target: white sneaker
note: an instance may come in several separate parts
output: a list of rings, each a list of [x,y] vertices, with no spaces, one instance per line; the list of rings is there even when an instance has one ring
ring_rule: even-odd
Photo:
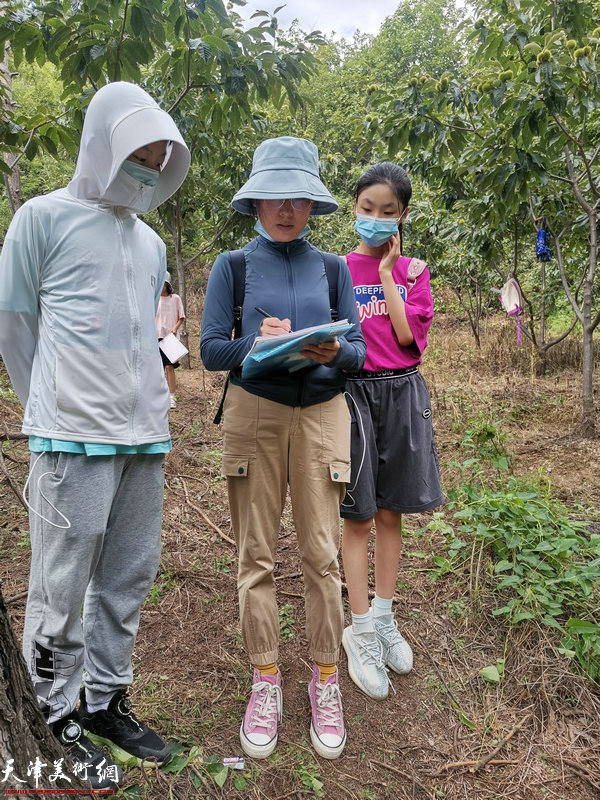
[[[374,699],[384,699],[388,696],[389,688],[389,680],[387,670],[383,661],[383,654],[381,644],[375,633],[370,632],[366,633],[356,634],[352,631],[352,626],[348,626],[343,632],[342,643],[347,656],[349,675],[354,682],[365,694]]]
[[[383,660],[385,664],[397,673],[402,674],[407,674],[412,670],[413,664],[413,655],[411,647],[398,631],[397,622],[392,613],[377,617],[373,616],[376,636],[382,647]]]

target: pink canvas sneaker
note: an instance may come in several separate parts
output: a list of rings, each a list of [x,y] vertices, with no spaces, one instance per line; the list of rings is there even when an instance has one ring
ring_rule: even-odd
[[[308,689],[311,706],[311,718],[310,735],[313,746],[318,754],[327,759],[336,759],[342,752],[346,743],[346,734],[343,717],[343,712],[337,672],[330,676],[324,684],[320,684],[320,674],[319,667],[315,664],[313,668],[313,676]]]
[[[254,669],[251,695],[240,729],[240,737],[242,749],[248,756],[258,759],[265,758],[273,752],[277,742],[277,727],[282,715],[282,701],[281,678],[279,671],[274,675],[267,674],[261,675],[259,669]]]

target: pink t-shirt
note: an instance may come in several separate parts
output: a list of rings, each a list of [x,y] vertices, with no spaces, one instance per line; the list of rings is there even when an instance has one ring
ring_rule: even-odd
[[[363,369],[370,371],[378,371],[386,369],[401,369],[421,363],[421,356],[427,344],[427,333],[433,317],[433,302],[431,293],[429,272],[426,267],[414,284],[408,289],[407,272],[410,258],[400,256],[393,269],[393,274],[398,290],[405,301],[405,308],[408,323],[415,340],[408,348],[399,344],[389,316],[378,271],[380,258],[351,252],[346,257],[351,274],[362,333],[367,346],[367,354]]]
[[[185,318],[183,306],[180,296],[175,293],[170,295],[160,296],[156,317],[156,322],[158,338],[161,339],[169,334],[179,319]],[[177,335],[179,339],[179,330]]]

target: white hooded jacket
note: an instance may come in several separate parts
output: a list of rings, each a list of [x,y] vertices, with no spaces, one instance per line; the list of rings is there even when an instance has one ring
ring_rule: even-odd
[[[190,154],[172,118],[143,90],[136,85],[119,81],[102,87],[91,100],[86,114],[75,175],[66,188],[30,200],[19,209],[9,227],[0,258],[0,352],[25,412],[22,431],[26,434],[71,441],[134,445],[168,440],[168,390],[158,349],[155,314],[166,271],[166,249],[160,237],[136,216],[135,210],[155,208],[180,188],[189,168]],[[156,187],[145,186],[119,169],[129,154],[143,146],[162,139],[172,143]]]

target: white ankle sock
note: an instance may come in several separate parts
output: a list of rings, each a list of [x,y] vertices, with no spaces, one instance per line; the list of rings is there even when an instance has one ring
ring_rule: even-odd
[[[392,606],[393,598],[385,599],[381,598],[376,594],[372,603],[372,611],[374,617],[378,617],[392,614]]]
[[[352,620],[352,627],[353,633],[358,634],[372,632],[374,632],[373,616],[370,611],[369,611],[364,614],[357,614],[353,613],[351,614]]]

